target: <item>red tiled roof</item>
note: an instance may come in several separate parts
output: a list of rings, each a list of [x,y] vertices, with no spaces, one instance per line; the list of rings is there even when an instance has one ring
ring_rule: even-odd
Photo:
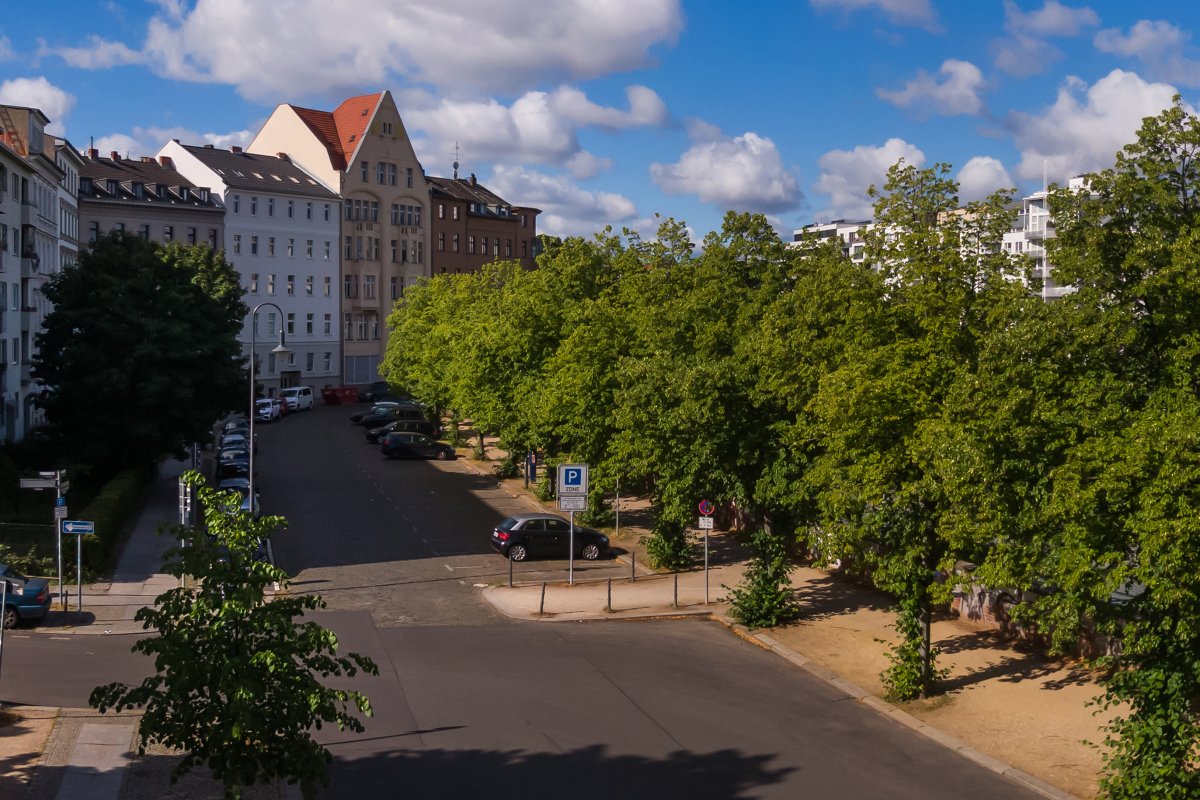
[[[341,150],[347,160],[351,157],[363,135],[382,97],[382,92],[345,99],[332,114],[336,127]]]
[[[352,155],[382,97],[382,92],[349,98],[341,103],[333,112],[328,112],[291,105],[293,110],[325,146],[329,154],[331,166],[340,171],[345,170]]]

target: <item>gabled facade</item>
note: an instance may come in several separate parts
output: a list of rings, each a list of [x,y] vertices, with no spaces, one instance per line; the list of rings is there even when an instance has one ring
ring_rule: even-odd
[[[477,272],[486,263],[502,260],[518,260],[527,270],[536,267],[537,243],[536,219],[540,209],[513,206],[478,182],[473,173],[468,179],[428,177],[427,182],[430,188],[432,249],[431,262],[433,274],[448,273]]]
[[[227,150],[208,145],[185,145],[174,139],[160,150],[158,160],[169,159],[176,170],[194,184],[209,186],[225,207],[226,256],[238,271],[250,311],[239,338],[248,357],[252,342],[258,349],[255,373],[265,395],[271,396],[284,387],[309,384],[319,387],[341,384],[341,362],[339,300],[339,198],[333,191],[284,157],[248,153],[237,147]],[[277,344],[280,325],[284,329],[290,354],[278,357],[268,351]],[[256,316],[252,312],[259,304],[270,302],[280,309],[264,306]]]
[[[387,343],[386,318],[406,287],[429,274],[429,196],[423,172],[389,91],[347,99],[331,112],[280,104],[246,150],[265,155],[285,154],[295,164],[335,191],[343,199],[340,217],[342,376],[343,384],[362,385],[379,379],[378,368]]]
[[[7,182],[17,204],[13,214],[4,216],[12,242],[10,252],[17,257],[14,269],[9,267],[13,260],[5,260],[8,310],[4,324],[8,366],[5,381],[6,390],[3,402],[4,435],[9,441],[23,439],[30,429],[43,421],[41,412],[33,403],[40,390],[30,375],[36,336],[51,306],[43,291],[46,280],[60,269],[59,228],[60,194],[64,173],[56,157],[55,140],[44,132],[49,120],[39,109],[16,106],[0,106],[0,126],[5,146],[24,163],[13,168]]]
[[[162,162],[146,155],[138,159],[123,158],[113,151],[108,158],[100,158],[96,149],[89,149],[80,170],[79,201],[81,233],[84,245],[92,245],[101,235],[114,231],[123,231],[162,243],[178,240],[194,244],[206,243],[215,249],[224,249],[224,207],[209,187],[196,185],[180,174],[168,160]]]

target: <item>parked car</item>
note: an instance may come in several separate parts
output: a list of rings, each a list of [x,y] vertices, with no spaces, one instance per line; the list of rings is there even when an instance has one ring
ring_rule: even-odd
[[[387,458],[411,457],[435,458],[439,460],[450,460],[456,458],[456,453],[450,445],[436,441],[422,434],[413,432],[393,432],[385,435],[381,441],[381,451]]]
[[[250,489],[248,477],[229,477],[219,481],[218,491],[225,492],[229,491],[236,492],[240,498],[238,507],[240,511],[251,514],[255,519],[260,515],[259,494],[256,490],[253,503],[250,502],[249,493]]]
[[[256,401],[256,420],[267,423],[279,420],[282,414],[279,398],[261,398]]]
[[[375,381],[364,389],[360,390],[358,397],[359,401],[373,402],[387,395],[390,395],[390,389],[387,381]]]
[[[365,433],[367,441],[371,443],[378,443],[381,438],[387,434],[395,431],[402,432],[414,432],[423,434],[432,438],[437,438],[442,434],[439,426],[425,419],[411,420],[397,419],[378,427],[369,428]]]
[[[228,432],[222,437],[220,449],[222,450],[238,448],[244,449],[248,447],[249,437],[248,429],[244,431],[240,430],[236,430]],[[255,453],[257,453],[257,442],[255,442]]]
[[[382,401],[371,405],[371,407],[364,411],[357,412],[351,415],[350,420],[353,424],[362,424],[364,418],[382,413],[387,410],[395,408],[401,405],[401,401]]]
[[[568,554],[570,534],[570,522],[556,515],[547,513],[520,513],[508,517],[495,527],[491,535],[491,546],[500,553],[513,561],[523,561],[532,556],[542,555],[563,558]],[[595,560],[610,554],[610,545],[607,535],[590,528],[576,526],[574,533],[574,551],[576,556],[588,560]]]
[[[314,404],[314,393],[311,386],[297,386],[285,388],[279,394],[280,401],[287,406],[288,411],[310,410]]]
[[[245,447],[229,447],[219,451],[217,460],[215,477],[217,481],[235,477],[249,477],[250,453]]]
[[[0,564],[0,580],[7,582],[8,588],[7,600],[4,605],[0,622],[5,629],[14,628],[20,620],[35,620],[43,618],[49,609],[51,604],[48,580],[43,578],[27,578],[8,565]]]
[[[399,420],[417,422],[426,421],[426,417],[422,408],[414,404],[408,403],[401,403],[394,406],[383,407],[379,412],[363,416],[360,423],[368,429],[382,426],[390,422]]]

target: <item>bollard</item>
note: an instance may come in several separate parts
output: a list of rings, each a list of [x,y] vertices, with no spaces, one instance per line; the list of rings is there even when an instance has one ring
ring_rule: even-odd
[[[636,582],[636,548],[631,548],[631,582]]]
[[[606,609],[610,612],[612,611],[612,580],[610,577],[607,582],[607,605]]]
[[[673,607],[678,607],[678,573],[675,573],[674,578]]]
[[[547,583],[543,582],[541,590],[541,598],[539,606],[539,615],[544,614],[544,605],[546,589],[546,584]]]
[[[513,587],[513,563],[512,559],[509,559],[509,566],[508,585],[509,589]]]

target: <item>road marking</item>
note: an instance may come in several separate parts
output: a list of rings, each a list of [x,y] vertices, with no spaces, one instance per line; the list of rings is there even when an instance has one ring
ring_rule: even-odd
[[[442,565],[449,571],[452,572],[454,571],[454,568],[447,564]]]

